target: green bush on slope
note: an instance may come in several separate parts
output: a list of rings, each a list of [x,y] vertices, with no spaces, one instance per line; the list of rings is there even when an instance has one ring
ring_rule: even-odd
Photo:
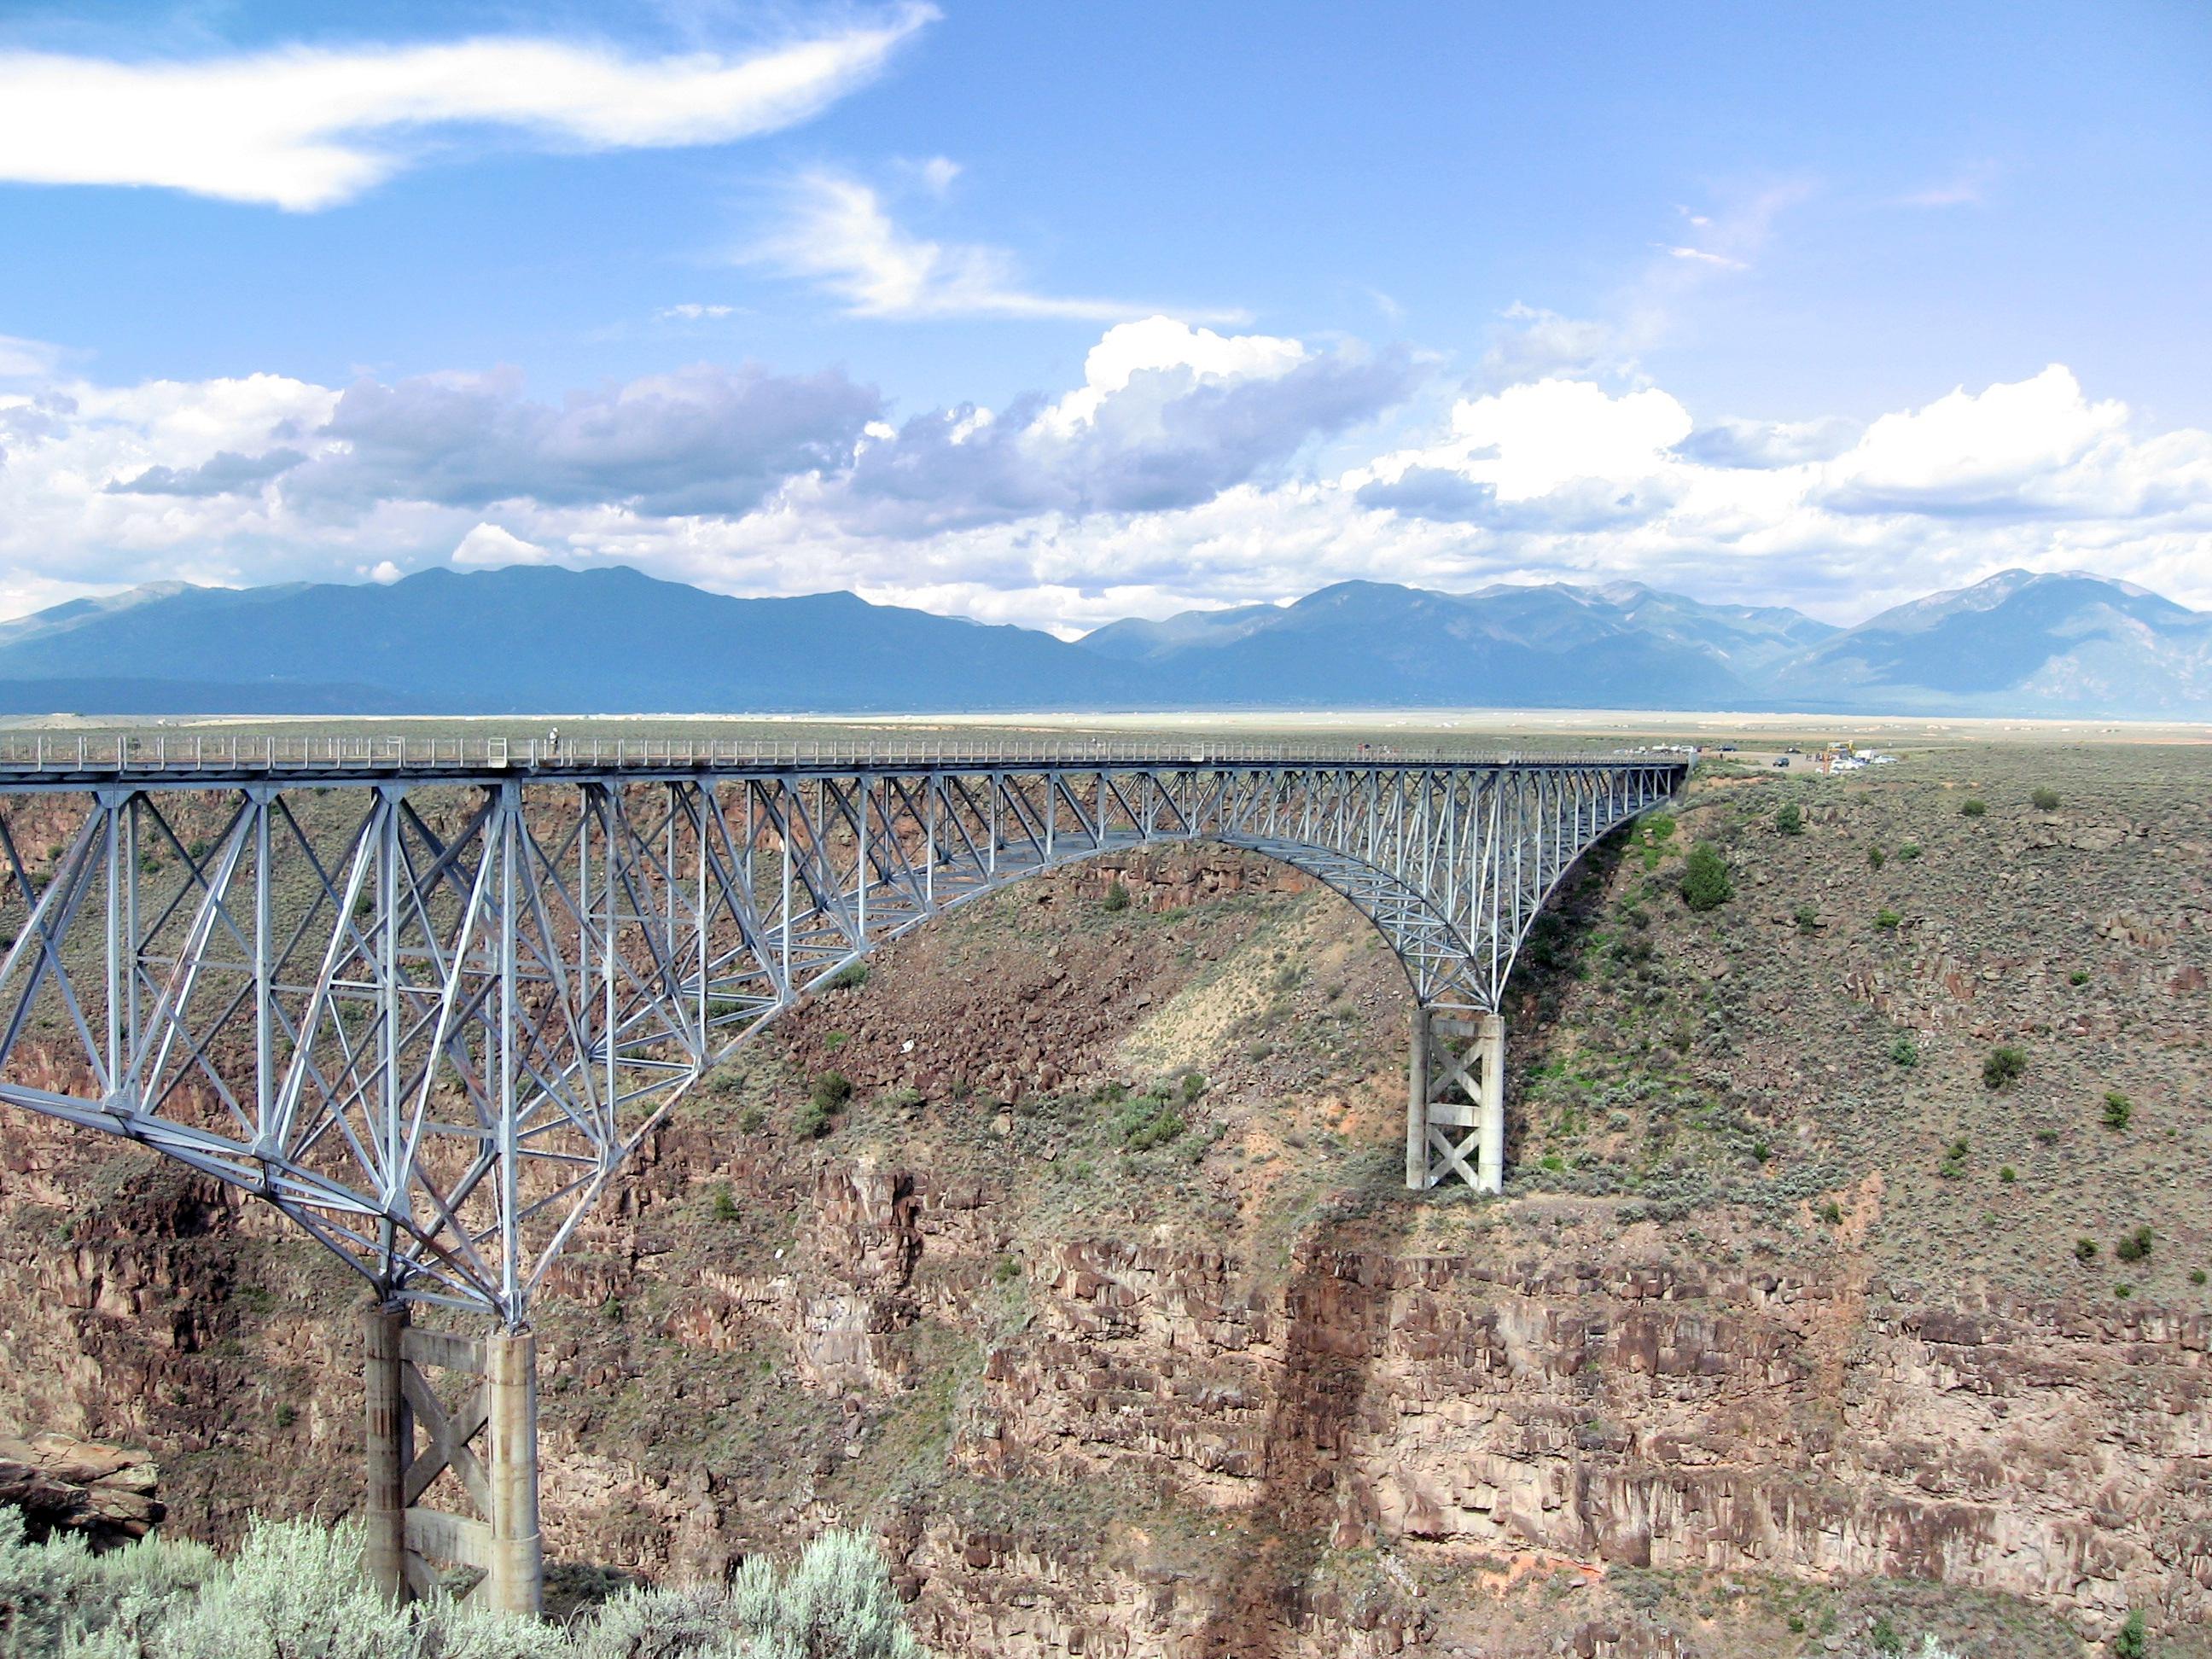
[[[1702,912],[1714,909],[1734,896],[1735,890],[1726,860],[1711,843],[1700,842],[1692,848],[1686,862],[1680,886],[1681,897],[1691,910]]]

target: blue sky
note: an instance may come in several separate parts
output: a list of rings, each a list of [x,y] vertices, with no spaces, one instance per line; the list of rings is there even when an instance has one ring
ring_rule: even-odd
[[[1273,598],[1355,574],[1465,589],[1494,580],[1641,578],[1708,597],[1794,602],[1839,619],[2012,564],[2093,567],[2212,605],[2212,10],[2179,0],[2059,6],[1057,5],[945,1],[933,7],[270,5],[10,7],[0,28],[0,611],[152,580],[384,579],[434,562],[621,562],[738,592],[828,588],[1072,631],[1124,614]]]

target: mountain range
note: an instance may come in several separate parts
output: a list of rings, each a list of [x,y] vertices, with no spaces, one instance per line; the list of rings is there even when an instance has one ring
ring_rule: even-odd
[[[1636,584],[1499,586],[1458,595],[1364,580],[1334,583],[1287,605],[1259,605],[1109,624],[1078,641],[870,603],[843,592],[784,599],[732,599],[621,568],[517,567],[472,573],[432,568],[388,585],[296,584],[235,590],[164,583],[58,606],[0,625],[0,714],[855,713],[1197,708],[1583,708],[2212,720],[2212,618],[2131,585],[2086,574],[2006,573],[1838,628],[1786,608],[1711,605]]]

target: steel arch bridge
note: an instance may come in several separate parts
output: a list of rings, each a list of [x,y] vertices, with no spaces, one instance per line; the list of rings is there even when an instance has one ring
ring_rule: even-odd
[[[366,1274],[384,1300],[478,1310],[515,1328],[562,1245],[648,1129],[694,1080],[806,993],[905,929],[1026,876],[1126,848],[1203,839],[1279,859],[1346,896],[1379,930],[1404,966],[1418,1005],[1408,1121],[1408,1184],[1459,1176],[1494,1191],[1502,1165],[1499,1000],[1517,951],[1549,892],[1597,839],[1678,789],[1686,766],[1675,761],[1423,757],[1217,747],[979,753],[622,744],[585,750],[327,740],[153,749],[142,738],[104,756],[59,748],[0,757],[0,1101],[133,1139],[264,1198]]]
[[[1030,875],[1126,848],[1201,840],[1254,850],[1303,870],[1350,899],[1391,945],[1415,992],[1406,1150],[1409,1187],[1457,1177],[1497,1191],[1504,1158],[1502,989],[1544,900],[1590,845],[1680,788],[1686,762],[1099,744],[1024,750],[601,743],[583,748],[428,740],[156,738],[0,744],[0,1102],[132,1139],[266,1199],[368,1277],[375,1292],[364,1324],[368,1571],[391,1596],[428,1591],[434,1558],[483,1568],[482,1596],[512,1611],[535,1612],[542,1593],[531,1298],[568,1237],[654,1123],[709,1066],[872,950],[930,917]],[[427,1305],[492,1316],[487,1336],[413,1328],[410,1311]],[[423,1379],[440,1368],[472,1379],[453,1404]],[[464,1512],[428,1504],[444,1480]]]

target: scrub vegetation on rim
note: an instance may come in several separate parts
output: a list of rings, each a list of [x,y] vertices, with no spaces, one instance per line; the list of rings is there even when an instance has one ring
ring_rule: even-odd
[[[29,1545],[16,1511],[0,1508],[0,1601],[11,1659],[236,1659],[245,1655],[314,1656],[316,1659],[927,1659],[908,1629],[874,1543],[850,1532],[830,1531],[812,1540],[787,1568],[757,1556],[739,1565],[728,1585],[624,1589],[560,1626],[475,1607],[445,1595],[404,1607],[386,1606],[363,1577],[360,1528],[307,1522],[254,1522],[233,1556],[192,1543],[148,1538],[107,1554],[93,1554],[74,1535]]]

